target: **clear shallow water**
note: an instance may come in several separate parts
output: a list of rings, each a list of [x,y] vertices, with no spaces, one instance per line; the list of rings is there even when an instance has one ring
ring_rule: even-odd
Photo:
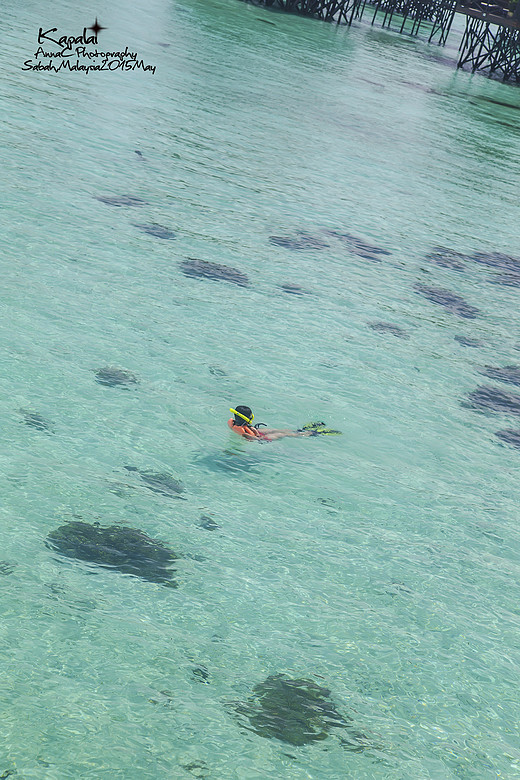
[[[463,273],[437,267],[423,258],[438,243],[462,251],[517,252],[518,109],[516,89],[453,69],[459,37],[453,32],[444,50],[364,25],[347,30],[225,1],[170,4],[157,1],[131,10],[119,3],[96,9],[107,49],[132,48],[158,69],[150,73],[53,74],[22,72],[40,25],[78,34],[86,23],[73,4],[57,3],[51,15],[38,4],[6,7],[2,65],[2,345],[2,531],[3,547],[0,696],[3,722],[0,771],[15,770],[23,778],[457,778],[520,777],[518,609],[518,451],[500,444],[493,432],[518,426],[513,416],[475,413],[460,403],[479,384],[495,384],[478,374],[478,367],[518,362],[518,290],[488,283],[493,270],[470,262]],[[253,686],[278,673],[317,681],[365,737],[361,753],[345,750],[337,729],[323,742],[299,748],[243,730],[227,705],[248,699]],[[177,566],[177,590],[61,557],[44,546],[49,531],[75,518],[108,525],[127,522],[186,556]],[[231,441],[225,422],[234,403],[248,403],[269,425],[296,426],[309,419],[324,419],[345,436],[254,448]],[[251,288],[183,276],[177,264],[189,256],[237,267],[250,277]],[[476,320],[461,319],[413,292],[415,282],[452,289],[482,311]],[[125,465],[171,473],[186,484],[185,502],[150,492]],[[93,371],[106,365],[124,366],[142,380],[132,391],[96,384]],[[327,230],[350,233],[392,252],[376,264],[353,253]],[[294,235],[300,229],[330,243],[326,250],[291,251],[268,242],[269,235]],[[132,226],[153,221],[177,231],[176,241],[161,241]],[[133,195],[148,201],[142,208],[114,208],[94,198]],[[54,424],[49,434],[23,424],[19,408],[39,413]],[[409,340],[369,329],[378,320],[407,330]],[[197,527],[201,514],[211,515],[222,528],[212,532]],[[298,284],[311,294],[287,295],[277,285]],[[464,348],[453,336],[480,339],[482,348]]]

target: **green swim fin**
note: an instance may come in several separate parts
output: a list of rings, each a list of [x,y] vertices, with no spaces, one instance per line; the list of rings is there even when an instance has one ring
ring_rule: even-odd
[[[312,431],[311,435],[340,435],[343,433],[341,431],[332,429],[326,427],[325,423],[321,422],[312,422],[304,425],[299,431]]]
[[[315,430],[319,428],[321,428],[325,426],[325,422],[310,422],[305,424],[304,424],[301,429],[297,429],[300,431],[309,430]]]

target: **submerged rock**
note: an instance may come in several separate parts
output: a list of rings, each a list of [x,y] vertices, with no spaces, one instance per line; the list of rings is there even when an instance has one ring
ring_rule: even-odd
[[[474,319],[480,314],[479,310],[469,304],[460,296],[447,289],[430,287],[421,283],[414,284],[414,290],[432,302],[442,306],[452,313],[463,318]]]
[[[203,278],[207,279],[230,282],[243,287],[249,286],[249,278],[243,273],[235,268],[194,258],[189,258],[180,262],[180,267],[183,274],[189,277]]]
[[[520,386],[520,366],[510,365],[508,366],[500,367],[486,366],[480,370],[480,373],[490,378],[518,386]]]
[[[172,240],[176,238],[176,234],[168,228],[160,225],[156,223],[142,224],[134,223],[134,227],[135,227],[148,234],[154,237],[167,240]]]
[[[246,703],[237,702],[233,706],[236,713],[248,719],[250,726],[245,727],[264,738],[278,739],[294,746],[299,746],[326,739],[332,727],[345,728],[352,719],[345,719],[338,712],[334,704],[329,698],[331,692],[310,680],[302,679],[291,679],[281,674],[271,676],[253,688],[253,694]]]
[[[23,409],[19,409],[19,413],[23,416],[23,420],[21,422],[40,431],[53,432],[53,424],[40,414]]]
[[[391,252],[380,247],[372,244],[356,236],[349,233],[341,233],[337,231],[327,231],[327,234],[336,237],[346,245],[352,253],[369,260],[376,262],[381,262],[381,256],[386,256],[391,255]]]
[[[439,246],[435,246],[430,253],[425,256],[425,259],[441,267],[451,269],[451,270],[462,271],[466,270],[466,266],[464,261],[468,260],[468,256],[454,250]]]
[[[321,239],[311,235],[305,231],[297,231],[295,236],[269,236],[270,243],[288,249],[296,251],[309,250],[320,250],[328,248],[330,245]]]
[[[147,205],[147,202],[138,197],[134,196],[122,195],[124,196],[93,196],[99,201],[105,204],[117,207],[137,207]]]
[[[481,341],[472,338],[459,335],[455,335],[453,339],[463,346],[477,348],[483,346]]]
[[[520,274],[520,258],[513,257],[499,252],[484,252],[480,251],[472,254],[470,259],[477,263],[485,265],[502,271]]]
[[[395,324],[383,322],[374,322],[372,323],[368,323],[368,327],[373,330],[377,332],[388,333],[399,338],[408,340],[410,337],[409,333]]]
[[[508,413],[520,415],[520,395],[511,392],[507,392],[495,387],[489,386],[480,386],[468,395],[468,402],[464,403],[464,406],[476,410],[489,410],[502,413]]]
[[[516,448],[520,449],[520,430],[510,429],[506,429],[495,432],[495,435],[503,441],[510,444]]]
[[[140,530],[124,526],[101,527],[80,521],[73,521],[61,526],[49,534],[46,542],[48,547],[65,556],[97,564],[105,568],[112,569],[139,577],[145,580],[173,587],[178,586],[172,579],[171,563],[179,557],[160,542],[150,538]]]
[[[103,367],[95,371],[95,381],[104,386],[111,387],[120,386],[127,387],[135,385],[139,383],[139,379],[131,371],[115,367]]]
[[[138,473],[148,489],[156,493],[172,498],[181,498],[178,494],[184,492],[184,487],[181,481],[177,480],[171,475],[167,473],[161,473],[150,471],[142,471],[132,466],[125,466],[126,471]]]

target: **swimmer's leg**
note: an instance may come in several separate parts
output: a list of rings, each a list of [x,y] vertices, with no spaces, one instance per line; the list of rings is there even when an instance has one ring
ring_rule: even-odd
[[[268,433],[263,435],[262,438],[263,440],[272,441],[280,439],[286,437],[296,437],[309,436],[314,435],[314,431],[302,431],[280,430],[273,430]]]

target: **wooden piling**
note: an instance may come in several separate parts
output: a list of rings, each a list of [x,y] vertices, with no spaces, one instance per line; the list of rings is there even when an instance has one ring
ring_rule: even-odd
[[[473,71],[482,70],[492,75],[499,74],[504,81],[513,80],[520,83],[520,0],[517,4],[514,14],[510,14],[504,4],[507,0],[463,0],[247,0],[258,6],[268,7],[350,26],[354,19],[361,19],[369,7],[372,12],[371,23],[395,29],[399,32],[417,36],[423,30],[429,41],[444,46],[456,12],[466,16],[465,30],[459,50],[458,68],[469,66]]]
[[[520,82],[520,36],[519,23],[513,18],[508,18],[486,13],[479,9],[468,8],[457,6],[457,12],[465,15],[466,19],[465,31],[459,49],[460,54],[457,67],[462,68],[469,65],[472,71],[480,70],[485,71],[492,75],[497,74],[505,81],[509,80]]]

